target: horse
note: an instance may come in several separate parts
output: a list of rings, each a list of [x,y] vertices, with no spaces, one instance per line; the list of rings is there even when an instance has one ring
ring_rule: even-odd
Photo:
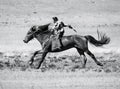
[[[79,54],[79,55],[83,57],[83,64],[82,66],[84,69],[87,61],[87,57],[86,59],[85,53],[89,55],[95,62],[97,65],[102,66],[103,66],[103,63],[99,62],[94,55],[88,48],[88,42],[96,46],[97,47],[103,46],[104,45],[109,44],[110,40],[110,38],[104,34],[99,34],[98,32],[99,38],[97,41],[93,36],[89,35],[82,36],[80,35],[72,35],[64,36],[61,38],[62,46],[60,49],[55,49],[57,48],[52,49],[52,45],[55,45],[51,42],[56,41],[54,42],[55,44],[59,41],[52,40],[51,35],[53,35],[53,34],[49,29],[49,25],[51,24],[45,24],[47,25],[42,25],[38,26],[36,25],[32,26],[28,32],[27,33],[23,41],[25,42],[23,43],[28,43],[30,41],[34,38],[36,38],[40,43],[42,47],[42,52],[39,50],[34,52],[34,53],[29,62],[30,62],[30,65],[32,65],[34,60],[34,57],[40,52],[42,55],[40,59],[42,59],[38,61],[38,64],[37,69],[39,69],[44,60],[46,56],[49,52],[59,52],[70,49],[71,48],[76,48],[76,49]]]

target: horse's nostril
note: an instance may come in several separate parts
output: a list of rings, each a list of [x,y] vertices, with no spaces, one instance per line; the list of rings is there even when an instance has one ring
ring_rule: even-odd
[[[25,42],[25,40],[22,41]]]
[[[24,40],[23,41],[24,43],[28,43]]]

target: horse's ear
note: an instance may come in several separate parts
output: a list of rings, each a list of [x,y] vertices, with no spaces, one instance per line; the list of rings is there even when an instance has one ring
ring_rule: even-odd
[[[36,26],[34,26],[30,29],[33,31],[36,31]]]

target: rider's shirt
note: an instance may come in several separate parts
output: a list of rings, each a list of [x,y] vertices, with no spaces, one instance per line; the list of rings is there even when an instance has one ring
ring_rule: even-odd
[[[54,29],[58,31],[63,31],[64,29],[64,23],[61,21],[56,21],[58,22],[54,23],[53,29]]]

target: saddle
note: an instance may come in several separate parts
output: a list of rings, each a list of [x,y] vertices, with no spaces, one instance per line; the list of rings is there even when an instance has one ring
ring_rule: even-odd
[[[57,37],[56,35],[52,37],[52,50],[59,49],[61,48],[61,43],[59,37],[58,39],[58,35]]]
[[[62,44],[60,41],[59,36],[58,38],[58,34],[56,35],[51,35],[50,38],[45,40],[42,46],[43,49],[46,47],[51,45],[51,49],[53,50],[58,49],[60,49]]]
[[[51,48],[52,50],[59,49],[60,49],[61,45],[61,44],[60,40],[59,40],[57,35],[52,35],[51,34],[50,39],[46,39],[43,44],[42,46],[43,50],[45,47],[50,45],[51,43]]]

